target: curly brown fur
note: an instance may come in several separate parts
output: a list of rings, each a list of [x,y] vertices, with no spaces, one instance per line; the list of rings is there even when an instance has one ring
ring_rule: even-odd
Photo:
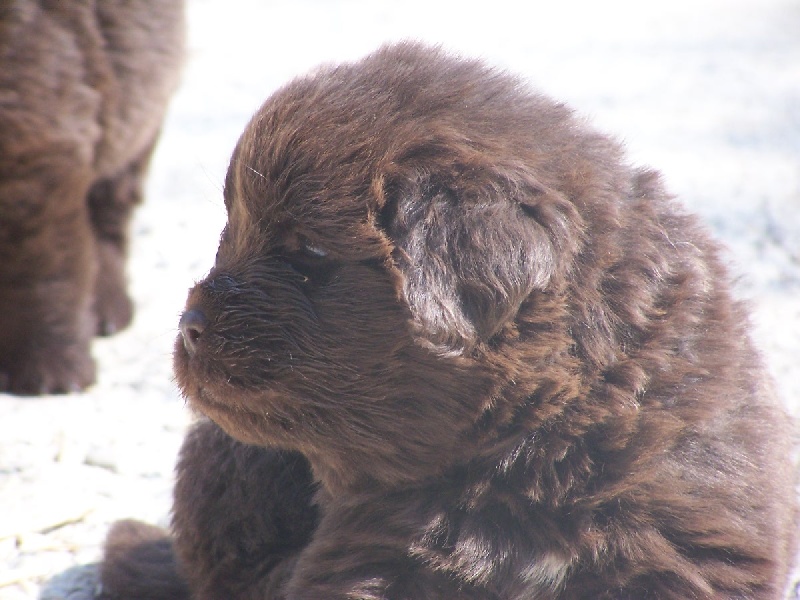
[[[183,9],[181,0],[85,0],[62,2],[39,0],[9,0],[0,10],[0,277],[0,390],[20,394],[59,393],[83,388],[94,380],[94,366],[88,350],[92,336],[110,334],[128,325],[133,307],[126,291],[124,268],[129,214],[141,196],[143,179],[162,121],[167,101],[176,85],[183,52]]]
[[[190,293],[175,351],[176,378],[190,403],[220,426],[203,421],[189,436],[181,454],[174,508],[175,547],[196,599],[644,599],[781,598],[793,549],[795,502],[787,422],[750,340],[745,310],[733,298],[717,249],[700,225],[668,197],[654,171],[626,166],[619,145],[508,74],[418,44],[388,46],[358,63],[327,67],[289,84],[270,98],[247,126],[233,154],[224,193],[228,217],[214,268]]]

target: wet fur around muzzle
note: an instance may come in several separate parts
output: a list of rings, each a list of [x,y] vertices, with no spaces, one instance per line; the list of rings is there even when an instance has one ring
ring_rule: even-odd
[[[790,426],[749,337],[746,310],[732,296],[718,249],[701,225],[667,194],[656,172],[627,165],[619,145],[514,76],[430,46],[392,44],[355,63],[323,67],[277,91],[253,117],[234,150],[223,194],[228,216],[214,267],[190,292],[175,349],[175,376],[190,405],[204,415],[187,436],[177,467],[172,539],[178,560],[171,575],[187,583],[193,598],[333,599],[500,599],[781,598],[794,551],[795,505]],[[128,522],[111,530],[103,585],[110,598],[131,598],[127,580],[135,573],[137,598],[174,598],[140,553],[118,551],[135,545]]]

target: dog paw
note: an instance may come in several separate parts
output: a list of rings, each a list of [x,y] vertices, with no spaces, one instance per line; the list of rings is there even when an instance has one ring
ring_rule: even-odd
[[[0,391],[22,396],[29,396],[72,393],[82,391],[95,381],[95,365],[86,343],[86,349],[71,347],[67,349],[59,348],[38,348],[24,356],[17,357],[11,365],[0,366]]]
[[[133,303],[125,291],[119,287],[106,286],[98,282],[94,310],[96,321],[96,334],[100,336],[110,336],[127,327],[131,322],[133,314]]]
[[[99,269],[95,284],[93,309],[96,322],[96,334],[102,336],[110,336],[123,329],[130,324],[133,314],[133,303],[127,293],[124,269],[124,258],[119,249],[110,244],[99,243],[98,248]]]

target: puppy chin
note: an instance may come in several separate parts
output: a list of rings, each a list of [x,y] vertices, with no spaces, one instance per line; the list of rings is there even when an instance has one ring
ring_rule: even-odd
[[[282,429],[276,420],[272,419],[269,412],[255,413],[244,408],[216,400],[209,392],[201,389],[199,393],[191,398],[190,403],[193,408],[215,422],[231,437],[243,443],[258,446],[285,446],[284,437],[278,434]]]

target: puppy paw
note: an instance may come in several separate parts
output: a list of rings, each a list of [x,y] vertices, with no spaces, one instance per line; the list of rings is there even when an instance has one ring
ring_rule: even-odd
[[[112,244],[100,242],[97,249],[99,266],[98,273],[95,282],[94,311],[96,322],[96,334],[102,336],[113,335],[130,324],[133,314],[133,303],[127,293],[124,269],[125,261],[121,251]]]
[[[133,520],[123,520],[113,524],[106,539],[104,557],[101,567],[101,590],[97,600],[181,600],[190,598],[189,589],[181,573],[168,532],[160,528]]]
[[[89,354],[88,343],[66,347],[53,347],[41,346],[27,352],[23,351],[8,365],[0,365],[0,391],[23,396],[72,393],[82,391],[95,381],[95,363]]]
[[[96,320],[96,333],[100,336],[110,336],[125,328],[131,323],[133,315],[133,303],[125,290],[118,287],[105,286],[102,282],[98,282],[94,311]]]

